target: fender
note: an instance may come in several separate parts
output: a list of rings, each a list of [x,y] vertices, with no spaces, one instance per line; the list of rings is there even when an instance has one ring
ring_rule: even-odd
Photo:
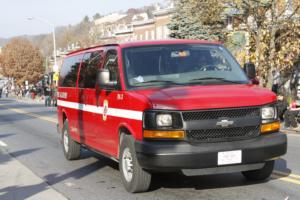
[[[119,132],[118,142],[117,149],[118,147],[117,151],[117,155],[119,158],[119,154],[120,138],[120,134],[121,134],[120,130],[123,128],[127,129],[133,137],[135,140],[139,140],[138,134],[139,134],[132,126],[132,125],[128,123],[124,123],[124,122],[120,124],[119,124],[118,128]]]

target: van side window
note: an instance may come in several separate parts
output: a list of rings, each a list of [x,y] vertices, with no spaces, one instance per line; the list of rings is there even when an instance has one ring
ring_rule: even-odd
[[[102,62],[102,53],[101,51],[98,51],[94,52],[88,53],[84,55],[83,60],[82,66],[80,71],[79,82],[79,88],[95,88],[96,82],[97,73],[100,66]]]
[[[78,55],[66,58],[63,63],[62,68],[60,74],[60,78],[59,85],[62,87],[76,87],[77,77],[78,71],[81,61],[83,55],[81,54],[82,55]]]
[[[114,81],[119,82],[119,77],[118,60],[117,51],[115,50],[110,50],[108,51],[107,52],[104,67],[104,69],[108,69],[110,72],[110,81]]]

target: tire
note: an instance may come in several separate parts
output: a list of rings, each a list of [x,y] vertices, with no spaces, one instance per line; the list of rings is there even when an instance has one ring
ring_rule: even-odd
[[[133,193],[145,192],[148,191],[151,183],[151,177],[152,177],[150,173],[142,169],[137,160],[136,155],[134,144],[134,140],[130,135],[122,134],[121,137],[120,151],[119,160],[119,168],[121,175],[122,181],[125,188],[128,192]],[[128,173],[128,168],[131,168],[131,172],[129,171]],[[126,173],[126,169],[127,167],[127,171]]]
[[[63,151],[65,156],[67,160],[75,160],[79,158],[80,158],[81,145],[74,141],[71,137],[69,133],[68,119],[64,123],[64,125],[62,135],[62,140]]]
[[[275,161],[268,161],[264,164],[266,165],[262,168],[257,170],[247,171],[242,172],[242,173],[246,179],[254,181],[262,181],[268,179],[271,175],[273,171],[274,167],[274,165]]]

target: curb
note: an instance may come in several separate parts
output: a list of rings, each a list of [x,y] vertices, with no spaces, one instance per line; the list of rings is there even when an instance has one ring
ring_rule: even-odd
[[[7,99],[13,100],[17,102],[31,104],[38,104],[43,105],[44,103],[43,99],[42,101],[34,100],[30,99],[25,97],[21,99],[19,99],[15,97],[11,97]]]

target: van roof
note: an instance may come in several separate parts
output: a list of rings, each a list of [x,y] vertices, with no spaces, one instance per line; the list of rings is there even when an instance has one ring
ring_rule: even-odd
[[[134,47],[143,46],[159,45],[176,44],[222,44],[221,42],[215,41],[196,40],[180,39],[170,39],[168,40],[158,40],[140,41],[130,42],[122,43],[108,44],[95,46],[87,48],[77,50],[69,53],[67,56],[78,54],[92,49],[97,49],[97,48],[113,46],[118,46],[122,48]]]

